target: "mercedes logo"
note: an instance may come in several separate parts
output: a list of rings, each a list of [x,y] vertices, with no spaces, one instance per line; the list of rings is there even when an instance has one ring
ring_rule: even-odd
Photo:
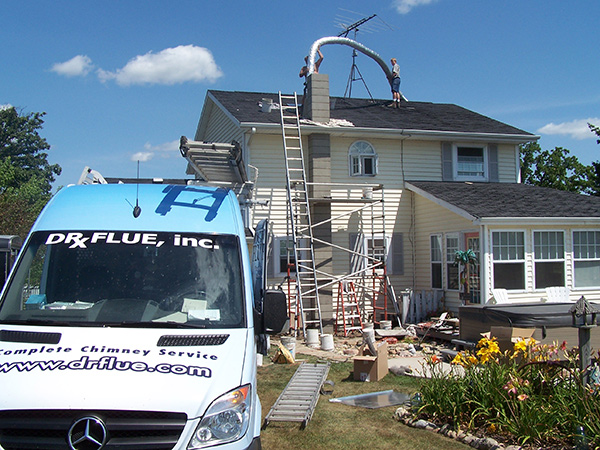
[[[70,450],[99,450],[103,448],[107,440],[108,435],[106,425],[98,417],[89,416],[77,419],[69,429],[67,438]]]

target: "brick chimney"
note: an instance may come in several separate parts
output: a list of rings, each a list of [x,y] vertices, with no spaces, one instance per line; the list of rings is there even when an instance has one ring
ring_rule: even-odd
[[[303,118],[326,124],[330,121],[330,103],[328,74],[314,73],[306,77],[306,94],[303,100]],[[326,183],[331,183],[331,137],[328,131],[322,133],[316,132],[308,134],[308,155],[307,177],[309,182]],[[331,191],[329,185],[309,185],[309,197],[311,197],[311,217],[313,223],[325,223],[313,229],[313,235],[318,239],[328,242],[332,242],[332,232],[331,225],[328,221],[331,217]],[[332,247],[316,242],[315,247],[315,260],[317,269],[332,274]],[[333,305],[332,294],[330,290],[319,290],[322,316],[326,318],[323,323],[327,331],[331,332],[333,328]]]
[[[306,97],[303,101],[304,103],[303,114],[304,118],[318,122],[327,123],[330,119],[329,79],[327,74],[314,73],[306,77]]]

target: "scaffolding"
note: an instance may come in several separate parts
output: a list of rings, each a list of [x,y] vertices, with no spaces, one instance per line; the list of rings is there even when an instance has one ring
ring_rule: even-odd
[[[331,189],[332,194],[331,198],[309,199],[309,204],[327,202],[331,203],[332,211],[331,217],[311,225],[314,229],[325,225],[332,226],[354,222],[355,230],[347,231],[349,245],[345,246],[313,236],[313,244],[330,248],[336,261],[349,260],[348,271],[341,273],[315,268],[318,290],[322,292],[328,290],[333,292],[332,299],[337,297],[339,302],[345,302],[348,306],[356,302],[360,317],[360,328],[366,321],[378,324],[383,320],[389,320],[392,315],[400,316],[396,297],[387,272],[387,263],[390,246],[389,234],[386,230],[385,207],[385,197],[382,184],[312,183],[307,181],[307,186],[325,186]],[[303,312],[297,307],[295,280],[292,270],[287,277],[290,309],[295,316],[300,330]],[[348,327],[344,327],[345,318],[341,309],[334,309],[334,329],[347,335]],[[353,287],[349,299],[342,298],[350,291],[340,291],[340,286],[346,286],[351,282]],[[337,229],[333,234],[340,234]]]
[[[286,174],[288,241],[293,243],[293,253],[287,245],[288,269],[293,256],[293,271],[288,274],[288,295],[289,309],[299,321],[305,336],[307,327],[317,327],[323,333],[323,321],[320,296],[326,290],[334,291],[351,281],[353,288],[353,299],[348,299],[347,303],[357,303],[361,321],[370,319],[375,323],[388,319],[388,308],[390,301],[397,307],[386,270],[389,244],[386,234],[384,191],[382,184],[368,184],[320,183],[307,180],[297,95],[284,95],[279,91],[279,105]],[[353,222],[356,229],[348,234],[352,241],[348,247],[321,238],[317,231],[327,227],[331,229],[341,222],[348,224]],[[317,204],[328,204],[331,214],[325,219],[315,223],[311,212]],[[317,249],[329,248],[332,253],[331,270],[316,257]],[[337,258],[350,258],[349,270],[341,274],[332,269]],[[329,195],[311,198],[311,193],[325,186]],[[340,301],[344,303],[349,291],[342,289]],[[343,320],[337,317],[338,312],[334,312],[336,324]]]

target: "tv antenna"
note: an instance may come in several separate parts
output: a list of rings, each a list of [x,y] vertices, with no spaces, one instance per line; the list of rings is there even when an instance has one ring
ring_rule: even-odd
[[[352,84],[356,81],[361,81],[363,84],[371,100],[373,100],[371,93],[356,63],[356,59],[358,55],[356,49],[353,49],[352,56],[352,64],[344,96],[350,98],[352,94]],[[360,28],[364,30],[362,31],[373,32],[374,29],[372,24],[364,27],[362,26],[378,15],[372,14],[371,16],[365,17],[349,25],[346,25],[341,21],[337,24],[345,30],[338,34],[338,37],[347,37],[352,31],[354,34],[354,40],[356,41],[357,34]]]

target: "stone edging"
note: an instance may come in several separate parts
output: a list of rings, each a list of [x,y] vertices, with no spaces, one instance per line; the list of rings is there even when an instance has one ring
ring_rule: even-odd
[[[510,445],[506,446],[492,438],[485,437],[481,438],[463,431],[455,431],[448,425],[439,426],[431,422],[421,419],[415,418],[413,413],[405,407],[399,407],[394,414],[395,419],[411,427],[433,431],[449,438],[454,439],[479,450],[522,450],[522,446]]]

